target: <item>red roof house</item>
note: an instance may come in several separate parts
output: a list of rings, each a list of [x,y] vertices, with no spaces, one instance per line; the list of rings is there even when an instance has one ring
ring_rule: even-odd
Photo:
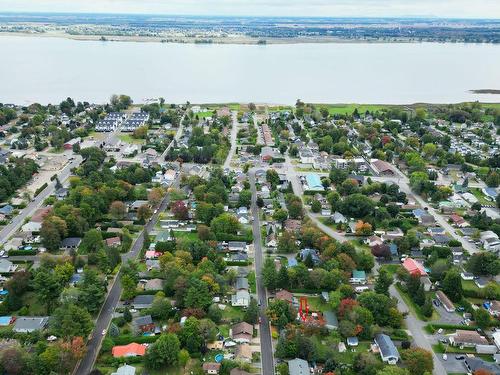
[[[125,357],[144,356],[146,352],[146,346],[136,343],[129,343],[131,344],[120,346],[116,346],[112,348],[112,353],[113,357],[117,358],[118,357]]]
[[[402,264],[405,269],[412,275],[422,276],[426,276],[427,274],[422,264],[411,258],[406,258]]]

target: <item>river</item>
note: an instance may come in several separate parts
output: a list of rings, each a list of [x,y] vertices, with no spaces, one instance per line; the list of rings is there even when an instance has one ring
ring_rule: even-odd
[[[299,98],[306,102],[338,103],[408,104],[417,102],[446,103],[478,100],[488,102],[500,101],[500,95],[470,93],[471,89],[500,89],[500,45],[482,44],[398,43],[356,43],[253,45],[215,45],[121,42],[79,41],[62,38],[0,35],[0,102],[22,104],[37,102],[44,104],[57,103],[69,96],[76,100],[99,103],[107,101],[112,94],[128,94],[137,102],[143,102],[147,98],[164,97],[167,102],[181,103],[187,101],[195,103],[241,102],[292,104]]]

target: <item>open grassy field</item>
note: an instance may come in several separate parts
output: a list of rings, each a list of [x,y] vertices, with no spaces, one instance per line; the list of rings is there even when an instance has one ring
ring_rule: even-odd
[[[477,198],[480,204],[485,205],[489,205],[493,204],[493,202],[488,200],[482,191],[478,188],[469,188],[470,192]]]
[[[144,144],[145,142],[145,140],[133,138],[130,134],[123,134],[123,133],[117,136],[123,142],[131,144]]]
[[[173,233],[175,238],[178,239],[182,239],[193,240],[193,241],[198,239],[198,237],[197,233],[188,232],[184,231],[174,231]]]
[[[328,108],[330,115],[341,114],[352,114],[357,107],[359,113],[361,114],[367,111],[367,110],[371,112],[379,111],[386,108],[391,107],[387,105],[365,104],[317,104],[316,106],[320,108],[324,107]]]

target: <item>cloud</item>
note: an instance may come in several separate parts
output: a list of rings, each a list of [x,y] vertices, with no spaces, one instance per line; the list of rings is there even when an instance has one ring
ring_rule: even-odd
[[[500,18],[500,1],[496,0],[346,0],[0,0],[0,11],[67,12],[131,13],[189,14],[194,15],[247,15],[270,16],[318,16],[341,17],[426,16],[468,18]]]

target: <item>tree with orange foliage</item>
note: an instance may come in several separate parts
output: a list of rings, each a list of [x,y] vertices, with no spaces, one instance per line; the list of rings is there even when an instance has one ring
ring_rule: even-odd
[[[357,301],[353,299],[349,298],[346,298],[341,300],[338,311],[340,317],[343,317],[348,313],[354,309],[354,307],[358,306],[359,305]]]
[[[372,226],[370,223],[366,223],[361,220],[358,220],[355,227],[355,234],[358,236],[367,236],[371,234],[372,232]]]
[[[483,368],[481,368],[479,369],[475,371],[474,371],[473,375],[493,375],[493,373]]]

